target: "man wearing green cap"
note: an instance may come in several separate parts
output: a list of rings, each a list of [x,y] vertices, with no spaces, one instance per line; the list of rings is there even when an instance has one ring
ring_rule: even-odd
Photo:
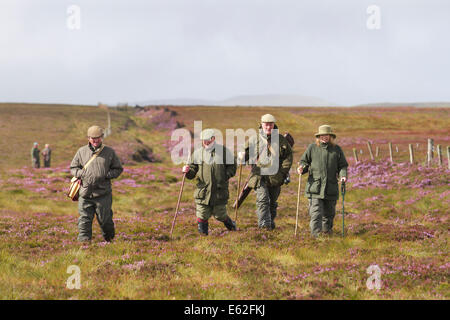
[[[32,167],[35,168],[40,168],[40,151],[38,147],[38,143],[36,142],[34,142],[33,147],[31,150]]]
[[[88,137],[88,144],[80,148],[77,152],[71,163],[70,167],[72,176],[82,179],[82,185],[79,192],[79,199],[78,208],[80,216],[78,220],[78,228],[79,230],[78,241],[90,241],[92,238],[92,225],[95,214],[101,228],[103,237],[106,241],[110,241],[114,238],[115,232],[115,228],[113,220],[112,199],[111,179],[116,178],[122,173],[123,169],[121,163],[114,150],[107,146],[103,145],[103,138],[104,134],[103,129],[98,126],[93,126],[88,129],[87,135]],[[95,157],[87,167],[84,167],[92,157]]]
[[[183,167],[182,171],[188,179],[192,179],[196,178],[197,183],[197,187],[194,193],[198,230],[201,235],[208,235],[208,220],[212,215],[219,221],[223,222],[225,226],[228,230],[236,230],[236,223],[228,216],[226,207],[229,197],[228,180],[236,174],[236,162],[234,156],[229,149],[215,142],[214,129],[206,129],[201,132],[200,137],[202,141],[202,147],[195,150],[189,163]]]
[[[345,183],[347,179],[347,170],[348,164],[341,148],[335,142],[336,136],[329,125],[321,125],[317,134],[315,134],[316,142],[310,145],[302,156],[300,161],[300,165],[297,170],[300,175],[309,172],[308,179],[305,190],[306,196],[309,200],[310,227],[312,236],[316,237],[322,232],[330,235],[332,231],[336,203],[339,197],[338,176],[340,177],[340,181]]]
[[[256,202],[258,221],[258,227],[270,230],[275,228],[275,219],[277,215],[278,199],[281,191],[281,187],[289,173],[293,159],[293,154],[291,146],[285,137],[278,133],[278,129],[275,117],[270,114],[266,114],[261,117],[261,122],[258,134],[249,138],[245,146],[245,151],[239,153],[239,158],[246,161],[250,161],[252,168],[251,174],[248,183],[249,187],[255,189],[256,195]],[[268,164],[274,168],[267,168]]]

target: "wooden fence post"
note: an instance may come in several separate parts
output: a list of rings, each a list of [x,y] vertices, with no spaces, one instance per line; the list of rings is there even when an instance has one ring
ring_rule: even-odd
[[[371,143],[369,140],[367,143],[370,155],[372,162],[374,159],[374,157],[372,152]]]
[[[376,155],[375,155],[378,159],[379,155],[379,146],[377,146],[376,149]]]
[[[447,146],[447,151],[448,165],[448,169],[450,169],[450,146]]]
[[[409,144],[410,161],[411,164],[415,164],[414,163],[413,147],[412,144]]]
[[[437,154],[439,167],[443,166],[442,165],[442,158],[441,145],[437,145]]]
[[[427,157],[427,166],[430,167],[432,162],[433,156],[433,147],[434,143],[433,139],[428,139]]]
[[[358,158],[356,150],[356,148],[353,148],[353,153],[355,161],[355,163],[358,163]]]
[[[392,148],[392,144],[390,141],[388,144],[389,147],[390,161],[393,162],[393,155]]]

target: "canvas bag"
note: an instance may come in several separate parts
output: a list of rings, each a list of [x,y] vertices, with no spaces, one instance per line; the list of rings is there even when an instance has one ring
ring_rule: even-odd
[[[78,201],[79,195],[79,191],[81,187],[81,180],[80,178],[72,177],[67,195],[72,201]],[[104,147],[105,146],[102,146],[99,151],[95,153],[85,165],[81,170],[85,170],[94,159],[100,154]]]

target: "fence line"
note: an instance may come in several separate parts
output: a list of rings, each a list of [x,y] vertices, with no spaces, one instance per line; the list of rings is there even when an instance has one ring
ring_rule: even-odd
[[[434,140],[430,138],[427,141],[427,147],[425,157],[425,161],[421,162],[428,167],[435,165],[442,167],[444,164],[444,154],[442,148],[446,149],[447,157],[447,165],[450,170],[450,146],[443,147],[439,144],[434,147]],[[371,161],[376,161],[380,157],[383,149],[379,146],[375,146],[371,141],[367,141],[367,146]],[[416,149],[415,151],[413,142],[408,144],[409,161],[412,165],[421,161],[416,159],[417,156],[416,151],[419,151],[420,143],[415,143]],[[355,164],[359,163],[362,160],[363,150],[359,148],[359,153],[357,148],[352,148]],[[388,142],[389,156],[390,162],[394,163],[394,157],[393,146],[392,142]],[[401,154],[398,146],[395,146],[396,153],[400,153]],[[373,151],[373,147],[375,147],[375,156]],[[433,155],[436,150],[436,157]]]

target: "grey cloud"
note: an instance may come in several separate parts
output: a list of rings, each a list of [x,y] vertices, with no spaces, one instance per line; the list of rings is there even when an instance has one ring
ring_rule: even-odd
[[[275,1],[198,0],[110,1],[66,0],[16,1],[4,0],[0,5],[0,42],[5,49],[0,51],[0,96],[3,101],[94,103],[100,101],[111,103],[185,97],[219,100],[245,94],[290,94],[314,96],[343,105],[383,101],[449,101],[448,82],[450,45],[447,40],[450,23],[446,15],[450,8],[447,1],[384,1]],[[66,28],[66,9],[72,3],[81,7],[81,31],[71,31]],[[381,30],[366,29],[366,7],[376,3],[381,9]]]

